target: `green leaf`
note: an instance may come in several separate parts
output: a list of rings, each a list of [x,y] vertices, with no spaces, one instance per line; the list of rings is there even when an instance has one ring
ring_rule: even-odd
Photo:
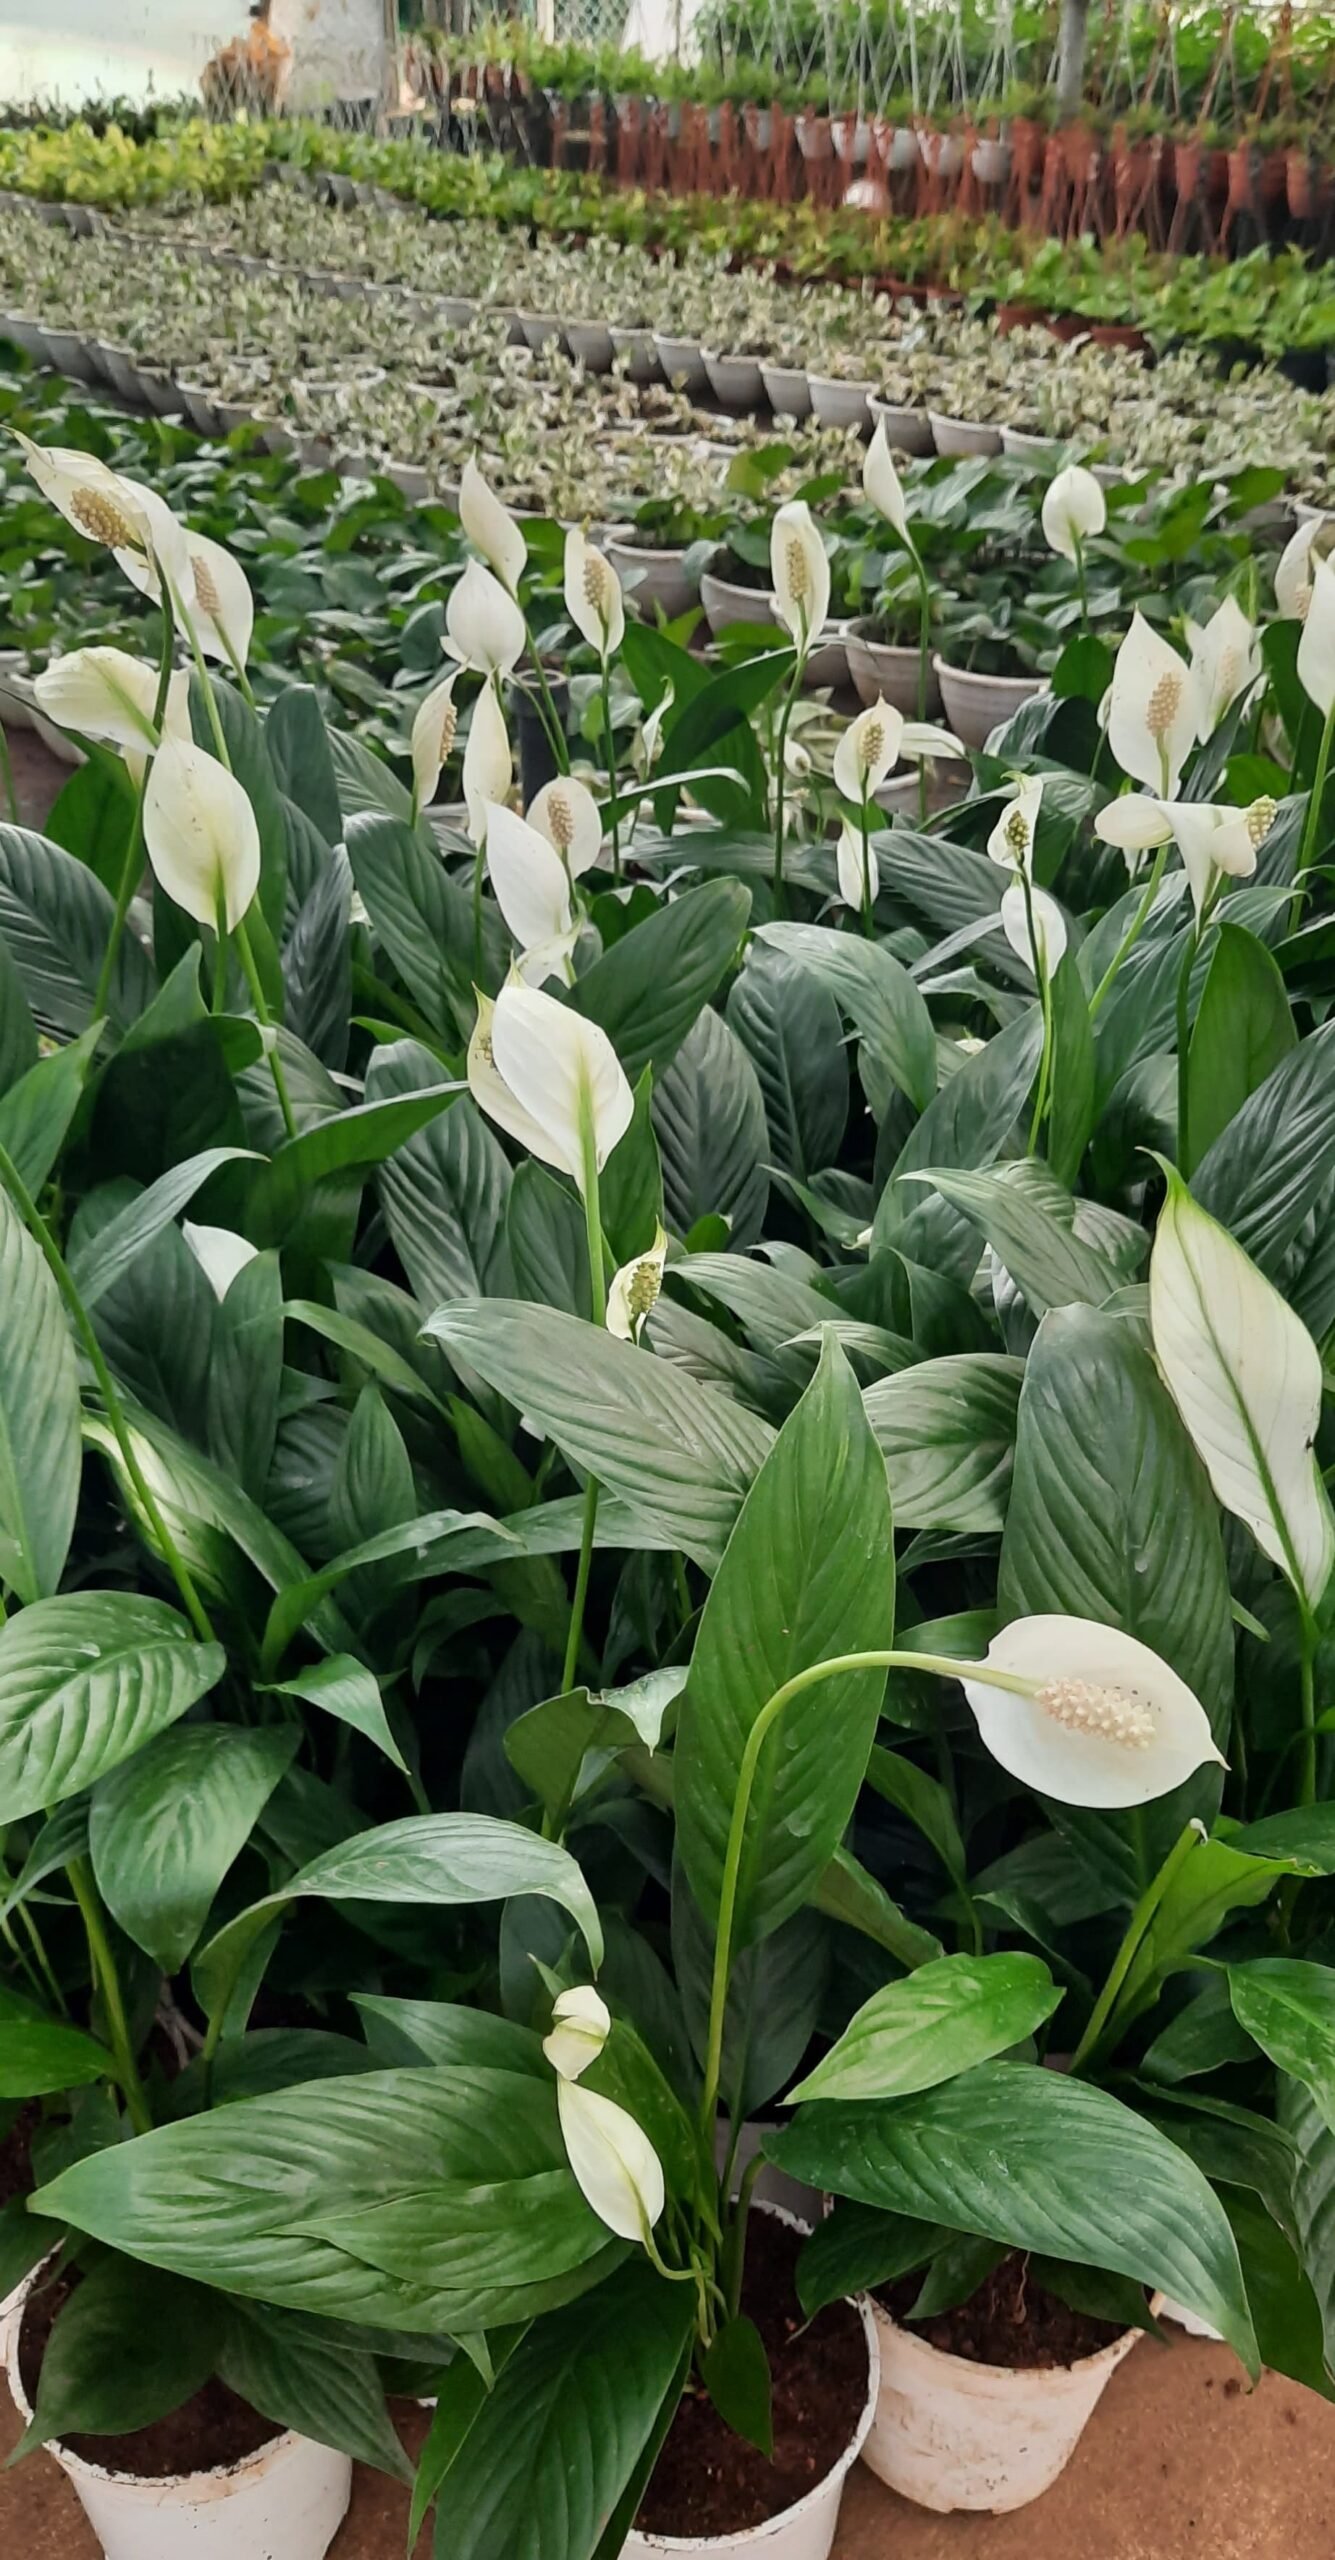
[[[663,1712],[685,1684],[685,1671],[669,1667],[634,1685],[641,1698],[628,1689],[624,1695],[630,1705],[623,1709],[614,1690],[594,1696],[584,1686],[556,1696],[529,1709],[507,1727],[504,1738],[506,1756],[541,1805],[557,1837],[565,1827],[586,1756],[591,1750],[603,1755],[638,1746],[656,1749],[661,1732]]]
[[[1074,1188],[1096,1120],[1095,1067],[1092,1025],[1076,952],[1067,952],[1054,974],[1051,987],[1053,1041],[1047,1147],[1049,1164],[1058,1182]]]
[[[0,1140],[31,1195],[40,1195],[59,1156],[81,1100],[100,1035],[95,1028],[40,1059],[0,1100]]]
[[[902,2096],[931,2087],[1006,2051],[1032,2034],[1053,2014],[1063,1996],[1039,1958],[1016,1953],[976,1957],[960,1954],[922,1966],[906,1980],[884,1986],[860,2008],[828,2054],[789,2094],[789,2104],[820,2098],[841,2101]]]
[[[662,1079],[656,1079],[651,1109],[662,1162],[666,1213],[670,1226],[685,1235],[709,1214],[727,1219],[732,1244],[741,1248],[755,1241],[762,1229],[769,1192],[765,1163],[769,1147],[764,1101],[756,1071],[747,1050],[719,1013],[705,1008]]]
[[[318,1896],[330,1900],[449,1907],[535,1895],[555,1901],[578,1926],[596,1970],[603,1943],[597,1912],[578,1863],[562,1848],[510,1822],[467,1813],[412,1817],[363,1832],[325,1852],[286,1881],[282,1888],[239,1915],[202,1948],[195,1967],[196,1984],[212,2015],[224,2008],[249,1948],[295,1900]]]
[[[900,1753],[873,1746],[866,1779],[875,1792],[902,1812],[930,1843],[958,1891],[967,1892],[967,1856],[947,1787]],[[914,1630],[915,1638],[921,1642],[920,1630]]]
[[[222,2335],[223,2303],[198,2287],[114,2257],[95,2266],[60,2309],[43,2356],[33,2418],[21,2443],[24,2452],[75,2431],[120,2436],[152,2423],[192,2397],[213,2371]]]
[[[773,2460],[772,2380],[768,2357],[758,2329],[749,2317],[737,2314],[721,2324],[700,2362],[700,2375],[713,2406],[728,2427],[758,2449],[768,2462]]]
[[[330,1176],[380,1165],[442,1111],[462,1088],[455,1081],[421,1091],[372,1100],[322,1120],[287,1141],[251,1182],[247,1200],[246,1225],[254,1241],[262,1245],[283,1243],[313,1187]]]
[[[1254,2375],[1259,2364],[1232,2232],[1207,2181],[1182,2152],[1131,2109],[1097,2086],[1030,2065],[992,2061],[918,2096],[857,2106],[813,2106],[765,2145],[767,2155],[794,2176],[871,2205],[1029,2250],[1123,2273],[1186,2304],[1222,2333]]]
[[[948,2235],[937,2226],[836,2198],[801,2250],[797,2271],[797,2294],[808,2320],[831,2302],[893,2282],[927,2264],[945,2242]]]
[[[936,1035],[926,1003],[915,980],[885,944],[820,926],[780,922],[758,926],[756,937],[809,970],[831,993],[863,1042],[873,1051],[893,1083],[921,1113],[933,1099],[937,1083]]]
[[[297,1697],[364,1735],[399,1769],[407,1774],[406,1764],[390,1729],[378,1681],[373,1672],[351,1655],[338,1653],[272,1686],[277,1694]]]
[[[1203,1208],[1224,1224],[1266,1277],[1282,1286],[1287,1278],[1286,1261],[1311,1213],[1335,1177],[1335,1021],[1301,1042],[1243,1103],[1197,1165],[1192,1178],[1192,1193]]]
[[[941,1941],[909,1919],[880,1884],[846,1848],[838,1848],[811,1895],[814,1909],[855,1929],[910,1969],[942,1955]]]
[[[1335,2135],[1305,2086],[1281,2074],[1278,2084],[1278,2121],[1296,2147],[1291,2193],[1300,2260],[1319,2307],[1324,2334],[1325,2363],[1335,2365]]]
[[[377,1186],[392,1240],[418,1303],[427,1309],[456,1298],[486,1295],[504,1276],[504,1230],[513,1175],[504,1151],[469,1095],[465,1094],[395,1150],[380,1168]],[[367,1067],[367,1100],[424,1087],[438,1071],[428,1050],[408,1040],[375,1050]]]
[[[575,1465],[588,1471],[706,1570],[718,1561],[744,1495],[771,1442],[767,1426],[714,1390],[679,1373],[648,1353],[557,1310],[494,1299],[449,1305],[432,1315],[425,1329],[551,1437]]]
[[[438,849],[402,817],[373,810],[349,815],[345,839],[354,878],[379,940],[432,1030],[452,1038],[473,1020],[473,941],[471,905],[467,890],[449,876]],[[494,986],[504,972],[499,919],[488,901],[487,983]],[[393,776],[386,772],[385,782],[397,791]]]
[[[1263,942],[1240,926],[1223,919],[1218,927],[1190,1042],[1188,1061],[1188,1120],[1191,1156],[1181,1169],[1189,1176],[1247,1099],[1298,1042],[1281,970]]]
[[[0,1192],[0,1578],[27,1604],[57,1591],[75,1524],[82,1470],[81,1409],[78,1367],[57,1284],[7,1196]]]
[[[839,1009],[825,984],[806,967],[763,942],[750,946],[743,971],[729,991],[727,1022],[752,1055],[764,1100],[771,1148],[780,1165],[802,1179],[837,1160],[848,1112],[849,1072]]]
[[[955,1211],[941,1211],[949,1246],[943,1250],[927,1224],[932,1204],[919,1205],[919,1186],[906,1184],[903,1177],[928,1167],[980,1168],[991,1164],[1000,1152],[1025,1105],[1042,1051],[1042,1024],[1036,1004],[995,1036],[942,1086],[908,1136],[879,1202],[872,1230],[876,1250],[893,1244],[910,1257],[969,1282],[979,1259],[975,1224]]]
[[[98,1890],[128,1936],[168,1974],[178,1971],[194,1947],[220,1885],[251,1834],[258,1816],[294,1757],[301,1738],[296,1726],[262,1728],[214,1724],[177,1726],[98,1781],[91,1805],[89,1843]]]
[[[718,1914],[728,1836],[751,1733],[767,1703],[790,1679],[831,1657],[893,1642],[895,1552],[883,1460],[869,1428],[855,1380],[841,1351],[827,1343],[816,1376],[776,1441],[742,1509],[702,1613],[674,1753],[678,1845],[695,1900],[710,1921]],[[864,1772],[884,1688],[882,1671],[846,1673],[806,1688],[785,1707],[762,1743],[743,1834],[737,1881],[734,1938],[736,1952],[768,1934],[807,1899],[840,1842]]]
[[[963,1353],[923,1362],[878,1380],[863,1392],[867,1416],[885,1459],[896,1526],[966,1533],[999,1531],[1005,1523],[1024,1362],[995,1353]]]
[[[229,2301],[218,2369],[222,2380],[252,2408],[282,2426],[407,2482],[413,2472],[386,2409],[384,2390],[373,2354],[345,2345],[329,2324],[268,2305]]]
[[[1076,1303],[1100,1304],[1129,1276],[1106,1253],[1080,1236],[1074,1224],[1075,1204],[1045,1167],[1030,1160],[994,1171],[956,1171],[932,1169],[913,1178],[932,1183],[944,1199],[976,1223],[1030,1305],[1038,1313]]]
[[[7,1820],[17,1820],[74,1796],[145,1745],[216,1685],[226,1666],[222,1647],[197,1643],[177,1613],[158,1600],[112,1591],[87,1591],[36,1601],[0,1629],[0,1799]]]
[[[73,1036],[89,1026],[93,999],[114,920],[114,900],[81,861],[41,835],[14,826],[0,825],[0,927],[32,1012],[59,1031]],[[149,1007],[157,986],[152,965],[137,935],[122,935],[108,993],[107,1012],[114,1025],[124,1028]]]
[[[582,2301],[539,2322],[509,2359],[465,2436],[437,2497],[438,2560],[595,2560],[606,2523],[633,2475],[681,2362],[693,2322],[689,2287],[665,2284],[643,2262],[624,2267]]]
[[[1251,2196],[1229,2189],[1222,2198],[1237,2245],[1263,2367],[1297,2380],[1329,2401],[1335,2394],[1324,2356],[1322,2308],[1286,2234]]]
[[[709,999],[742,940],[750,910],[750,891],[737,880],[716,880],[665,899],[656,912],[607,949],[575,982],[570,999],[576,1010],[606,1030],[632,1086],[646,1066],[651,1066],[656,1082],[669,1065]]]
[[[94,1243],[71,1256],[71,1276],[88,1311],[134,1266],[146,1247],[169,1224],[222,1165],[244,1158],[254,1158],[255,1150],[218,1146],[173,1167],[98,1231]]]
[[[110,2053],[92,2037],[69,2025],[40,2018],[0,2018],[0,2101],[45,2095],[116,2077],[116,2065]]]
[[[206,1398],[209,1452],[223,1471],[233,1476],[253,1502],[263,1500],[273,1456],[282,1383],[284,1314],[280,1261],[276,1252],[259,1253],[235,1275],[214,1315]]]
[[[401,1577],[405,1582],[426,1577],[450,1561],[460,1566],[507,1561],[518,1542],[506,1529],[483,1514],[445,1510],[408,1519],[356,1544],[317,1572],[283,1583],[277,1591],[261,1645],[263,1666],[272,1671],[301,1627],[309,1626],[325,1640],[328,1594],[338,1589],[352,1572],[396,1558],[404,1559]]]
[[[288,682],[276,696],[264,722],[264,741],[275,777],[283,793],[303,811],[329,847],[336,845],[344,833],[337,779],[317,693],[310,685]]]
[[[7,943],[0,933],[0,1097],[6,1096],[38,1063],[38,1035]]]
[[[1268,1898],[1280,1878],[1294,1870],[1284,1861],[1249,1856],[1222,1839],[1197,1839],[1157,1904],[1122,1981],[1114,2016],[1120,2031],[1153,2002],[1163,1979],[1199,1947],[1209,1943],[1234,1909],[1251,1908]]]
[[[1335,1974],[1326,1965],[1287,1958],[1268,1958],[1229,1966],[1228,1985],[1234,2016],[1278,2068],[1305,2087],[1327,2123],[1335,2131]]]
[[[554,2077],[476,2066],[465,2071],[425,2068],[360,2072],[218,2107],[82,2159],[37,2192],[34,2210],[72,2223],[117,2251],[246,2298],[395,2330],[469,2330],[518,2321],[582,2293],[616,2261],[605,2228],[586,2205],[569,2170],[557,2115]]]

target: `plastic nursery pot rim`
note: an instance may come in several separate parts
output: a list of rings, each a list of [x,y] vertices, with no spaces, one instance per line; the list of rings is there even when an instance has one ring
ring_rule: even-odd
[[[935,2345],[918,2331],[899,2322],[874,2296],[868,2297],[875,2322],[909,2345],[961,2376],[978,2377],[1010,2392],[1017,2384],[1062,2385],[1068,2377],[1086,2379],[1104,2367],[1112,2368],[1121,2362],[1132,2346],[1148,2332],[1129,2326],[1099,2348],[1065,2366],[1001,2366],[957,2355]],[[1166,2309],[1165,2296],[1155,2292],[1147,2305],[1151,2316],[1158,2319]]]
[[[689,2553],[763,2552],[764,2543],[791,2529],[844,2482],[864,2444],[877,2412],[880,2384],[880,2346],[873,2303],[866,2295],[844,2297],[861,2320],[868,2359],[867,2395],[847,2446],[828,2472],[796,2502],[757,2526],[710,2536],[680,2536],[641,2534],[632,2528],[625,2547],[628,2553],[678,2552]],[[782,2204],[758,2198],[752,2209],[806,2235],[812,2227]]]
[[[173,2492],[189,2492],[195,2482],[239,2484],[272,2464],[277,2453],[312,2441],[291,2430],[280,2430],[241,2460],[191,2473],[148,2477],[95,2464],[71,2451],[60,2438],[49,2439],[44,2449],[57,2459],[62,2469],[96,2482],[111,2482],[157,2495],[164,2501]],[[11,2397],[26,2429],[34,2414],[20,2373],[20,2338],[29,2298],[49,2261],[42,2261],[13,2296],[3,2338],[6,2371]]]

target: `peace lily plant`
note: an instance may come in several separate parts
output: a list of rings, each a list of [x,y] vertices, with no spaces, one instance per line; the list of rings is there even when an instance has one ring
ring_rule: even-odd
[[[554,550],[539,622],[526,531],[480,472],[460,492],[466,547],[399,732],[411,785],[294,684],[256,710],[237,578],[125,481],[45,451],[33,477],[120,561],[155,617],[156,655],[56,663],[43,702],[88,749],[49,834],[0,826],[0,1575],[0,2103],[19,2110],[31,2173],[0,2214],[0,2294],[57,2251],[55,2324],[31,2374],[32,2441],[137,2436],[218,2375],[265,2421],[398,2469],[386,2385],[437,2400],[414,2498],[451,2559],[609,2560],[633,2536],[696,2530],[677,2412],[708,2421],[768,2521],[806,2492],[782,2466],[789,2357],[826,2355],[833,2305],[914,2280],[898,2323],[962,2302],[1018,2252],[1036,2287],[1123,2334],[1166,2292],[1235,2347],[1329,2395],[1335,2273],[1322,2201],[1335,2157],[1335,2059],[1324,1881],[1335,1869],[1323,1412],[1332,1287],[1327,572],[1290,563],[1272,615],[1243,575],[1166,632],[1133,613],[1109,644],[1078,613],[1052,686],[974,754],[968,795],[933,824],[882,823],[874,794],[900,755],[962,751],[876,702],[852,723],[798,695],[833,592],[819,493],[780,501],[765,535],[785,644],[702,662],[630,611],[611,565],[578,527]],[[799,2249],[754,2202],[767,2158],[835,2200]],[[1070,488],[1056,505],[1094,593],[1109,530]],[[872,2414],[863,2358],[820,2464],[834,2473]],[[903,547],[917,521],[881,453],[864,495]],[[549,779],[523,789],[514,729],[529,709],[551,747]]]

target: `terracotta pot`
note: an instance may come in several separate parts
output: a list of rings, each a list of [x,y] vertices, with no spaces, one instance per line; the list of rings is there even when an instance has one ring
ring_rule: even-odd
[[[800,152],[804,160],[815,162],[826,161],[834,157],[834,143],[830,119],[805,113],[797,119],[794,127]]]
[[[1292,149],[1284,155],[1286,195],[1289,211],[1296,220],[1310,219],[1316,210],[1316,195],[1311,154],[1307,149]]]
[[[1089,323],[1088,334],[1094,343],[1103,346],[1114,347],[1144,355],[1149,354],[1149,342],[1143,331],[1134,324],[1095,323]]]
[[[711,634],[716,635],[740,623],[775,627],[778,623],[777,601],[772,591],[742,586],[707,569],[701,577],[700,599]]]
[[[1025,703],[1048,690],[1047,680],[1037,676],[997,676],[952,667],[937,654],[933,662],[940,686],[947,725],[964,745],[981,750],[994,730],[1006,724]]]
[[[1008,334],[1018,329],[1042,326],[1047,316],[1041,306],[1020,301],[999,303],[993,316],[1000,334]]]

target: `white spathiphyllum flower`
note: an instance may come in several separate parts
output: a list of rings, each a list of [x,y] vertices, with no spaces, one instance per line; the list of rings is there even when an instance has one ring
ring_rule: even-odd
[[[1156,1227],[1149,1272],[1150,1323],[1155,1358],[1220,1503],[1248,1526],[1264,1553],[1287,1575],[1311,1612],[1323,1599],[1335,1557],[1335,1527],[1314,1449],[1322,1402],[1322,1364],[1316,1344],[1297,1315],[1227,1230],[1201,1209],[1173,1167],[1166,1167],[1168,1193]]]
[[[592,1984],[582,1984],[560,1993],[554,2002],[551,2029],[543,2041],[543,2053],[560,2078],[574,2083],[599,2056],[611,2030],[611,2016],[606,2004]]]
[[[243,786],[213,756],[185,739],[168,738],[157,753],[145,788],[143,818],[145,844],[154,873],[165,892],[197,922],[215,929],[221,912],[228,932],[244,919],[258,890],[261,866],[260,838],[254,812]]]
[[[845,905],[856,912],[861,912],[867,899],[873,904],[879,892],[879,865],[875,851],[869,840],[864,844],[861,828],[847,819],[842,826],[836,849],[836,867],[839,897]]]
[[[1259,679],[1262,669],[1259,635],[1233,596],[1229,596],[1203,627],[1187,622],[1186,628],[1191,654],[1191,669],[1197,685],[1199,718],[1198,734],[1202,743],[1211,737],[1231,705]]]
[[[1275,567],[1274,582],[1276,601],[1280,615],[1287,619],[1305,619],[1310,603],[1314,562],[1314,546],[1323,521],[1314,517],[1300,525],[1288,541]]]
[[[989,835],[986,851],[993,862],[1026,877],[1031,876],[1035,839],[1040,819],[1044,784],[1042,775],[1017,778],[1008,801]]]
[[[155,490],[113,471],[96,457],[74,449],[39,446],[15,430],[29,472],[44,495],[79,533],[111,550],[120,568],[142,592],[157,594],[159,567],[178,605],[187,609],[195,600],[185,530]]]
[[[905,722],[901,713],[881,698],[860,712],[842,734],[834,755],[833,772],[837,789],[845,799],[860,806],[873,797],[899,759]]]
[[[1040,964],[1043,977],[1050,982],[1067,948],[1068,938],[1066,922],[1058,903],[1046,892],[1035,884],[1027,890],[1018,881],[1004,892],[1000,907],[1000,922],[1007,941],[1019,957],[1039,975]]]
[[[1178,802],[1169,805],[1172,829],[1188,878],[1197,919],[1203,916],[1221,877],[1248,878],[1256,871],[1258,849],[1273,825],[1277,811],[1274,801],[1262,798],[1244,809],[1209,803]]]
[[[462,778],[469,834],[475,846],[485,842],[487,806],[505,802],[513,780],[513,765],[508,732],[495,683],[485,683],[474,705],[463,759]]]
[[[480,468],[471,458],[465,462],[460,483],[460,518],[465,534],[509,593],[516,598],[527,560],[526,539],[518,522],[491,488]]]
[[[567,532],[564,559],[564,601],[573,624],[604,662],[621,646],[625,626],[624,598],[618,577],[610,562],[576,526]]]
[[[862,476],[864,493],[870,503],[910,549],[912,544],[905,494],[885,430],[884,420],[879,420],[865,457]]]
[[[257,1248],[246,1239],[230,1230],[182,1220],[182,1232],[188,1246],[203,1270],[219,1300],[224,1300],[233,1280],[257,1255]]]
[[[806,653],[828,618],[831,592],[831,570],[821,537],[806,501],[792,501],[777,509],[771,532],[771,576],[780,618],[802,654]]]
[[[557,2079],[558,2116],[571,2170],[590,2208],[618,2238],[644,2243],[664,2210],[665,2182],[661,2162],[647,2135],[625,2108],[569,2079]]]
[[[505,1081],[494,1061],[493,1040],[496,1002],[478,990],[476,994],[478,1011],[466,1054],[466,1071],[470,1092],[476,1105],[526,1151],[548,1161],[546,1135],[537,1119],[522,1106]]]
[[[243,567],[225,546],[186,528],[186,544],[194,591],[194,603],[191,617],[202,653],[217,660],[243,669],[247,664],[255,616],[254,597]]]
[[[1041,509],[1041,524],[1045,538],[1053,552],[1071,562],[1076,562],[1082,544],[1103,533],[1108,518],[1104,490],[1094,474],[1077,464],[1071,464],[1056,474],[1046,490]]]
[[[649,778],[662,752],[662,727],[675,702],[675,687],[669,683],[664,693],[647,714],[632,740],[630,760],[633,771],[641,781]]]
[[[560,858],[542,834],[503,804],[487,804],[484,814],[487,867],[500,911],[520,953],[521,974],[539,984],[540,980],[525,964],[528,955],[535,955],[542,976],[553,975],[574,944],[570,879]]]
[[[602,849],[603,831],[599,807],[588,787],[574,776],[558,775],[541,787],[526,812],[529,825],[537,830],[560,856],[570,879],[579,878],[597,863]]]
[[[1297,672],[1306,694],[1327,720],[1335,709],[1335,563],[1321,558],[1314,563],[1310,598],[1297,653]]]
[[[112,646],[98,646],[71,651],[42,670],[34,680],[34,694],[40,711],[58,725],[145,756],[159,743],[154,720],[159,682],[159,670]],[[170,679],[164,727],[179,735],[189,736],[188,679],[182,670]]]
[[[1129,873],[1134,876],[1146,854],[1170,842],[1173,830],[1167,804],[1159,798],[1143,793],[1123,794],[1094,816],[1094,830],[1101,840],[1119,849],[1125,857]]]
[[[1017,1620],[996,1634],[985,1658],[987,1665],[1034,1681],[1032,1697],[1001,1689],[974,1675],[962,1682],[986,1748],[1011,1777],[1058,1802],[1096,1809],[1130,1808],[1173,1791],[1206,1762],[1223,1763],[1204,1709],[1187,1684],[1149,1647],[1118,1629],[1083,1618],[1044,1614]]]
[[[411,750],[416,807],[423,809],[433,800],[442,769],[454,750],[459,715],[453,698],[459,672],[456,668],[432,687],[419,706],[412,723]]]
[[[660,1295],[667,1251],[667,1236],[661,1222],[656,1222],[653,1242],[645,1252],[620,1267],[616,1273],[609,1292],[605,1319],[607,1330],[619,1339],[638,1342],[644,1326]]]
[[[542,1160],[569,1175],[585,1193],[587,1148],[600,1172],[633,1118],[633,1095],[616,1053],[604,1030],[553,997],[512,981],[499,994],[489,1025],[490,1062],[523,1120],[523,1133],[474,1081],[470,1056],[470,1085],[479,1104]]]
[[[1196,681],[1189,666],[1137,611],[1117,654],[1108,701],[1108,737],[1114,755],[1123,772],[1166,799],[1176,798],[1184,765],[1198,737],[1199,721]]]
[[[526,646],[525,620],[517,604],[497,577],[478,560],[469,560],[451,592],[446,605],[446,652],[460,663],[486,678],[512,674]]]

